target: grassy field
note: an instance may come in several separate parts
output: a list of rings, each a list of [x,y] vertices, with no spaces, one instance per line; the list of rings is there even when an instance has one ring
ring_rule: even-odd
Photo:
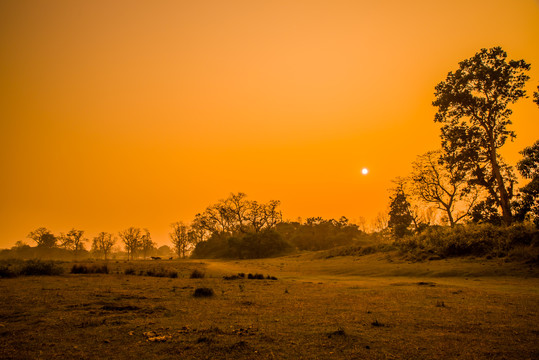
[[[66,274],[58,276],[23,276],[0,281],[0,359],[105,359],[301,359],[539,359],[539,280],[537,268],[500,261],[468,258],[411,263],[403,260],[394,253],[381,253],[359,257],[325,257],[319,253],[306,253],[301,255],[261,260],[223,261],[156,261],[108,262],[109,274],[68,274],[73,263],[64,263]],[[274,276],[279,280],[222,279],[238,273],[258,273]],[[166,273],[177,272],[178,278],[143,276],[149,270]],[[212,288],[212,297],[193,297],[196,288]],[[190,275],[195,268],[205,273],[205,278],[190,279]],[[125,276],[126,269],[135,274]]]

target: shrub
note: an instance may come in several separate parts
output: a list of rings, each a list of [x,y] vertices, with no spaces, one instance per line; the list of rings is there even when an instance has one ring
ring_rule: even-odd
[[[194,270],[193,270],[190,276],[191,279],[196,279],[203,278],[205,277],[205,273],[196,269]]]
[[[196,288],[193,295],[195,297],[211,297],[215,294],[214,293],[213,289],[209,288]]]
[[[127,268],[124,270],[124,274],[127,275],[135,275],[136,273],[135,269],[133,268]]]
[[[25,262],[22,266],[20,270],[20,275],[48,275],[46,276],[55,275],[59,275],[63,273],[63,268],[59,266],[59,265],[52,261],[44,261],[36,259],[37,260],[29,260]]]

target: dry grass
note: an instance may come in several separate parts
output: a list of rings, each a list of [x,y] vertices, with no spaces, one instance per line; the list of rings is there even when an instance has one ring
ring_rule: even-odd
[[[0,358],[20,359],[39,358],[131,359],[137,357],[147,359],[320,359],[335,358],[350,359],[453,358],[478,359],[538,359],[539,283],[536,277],[469,277],[491,271],[491,263],[471,260],[434,262],[410,264],[373,255],[355,258],[314,259],[309,255],[261,261],[195,262],[181,261],[108,263],[111,274],[66,275],[47,277],[25,277],[0,279]],[[137,274],[158,266],[179,272],[176,279],[124,275],[125,268],[134,268]],[[279,277],[278,281],[238,279],[229,282],[221,277],[240,272],[270,274]],[[193,297],[195,288],[212,288],[215,296],[205,298]],[[508,267],[512,265],[494,263],[498,267],[516,275],[530,271]],[[189,279],[193,269],[206,272],[205,279]],[[431,274],[447,273],[452,266],[454,276],[436,277]]]

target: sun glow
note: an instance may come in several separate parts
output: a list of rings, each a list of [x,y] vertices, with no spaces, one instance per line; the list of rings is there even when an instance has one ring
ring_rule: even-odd
[[[366,168],[363,168],[361,171],[361,172],[363,175],[367,175],[369,172],[370,171]]]

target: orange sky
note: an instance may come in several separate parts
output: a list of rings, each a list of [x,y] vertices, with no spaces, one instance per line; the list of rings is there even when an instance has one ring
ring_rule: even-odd
[[[396,176],[406,176],[416,155],[439,147],[439,126],[432,121],[435,110],[431,105],[434,88],[460,61],[473,55],[482,47],[502,46],[511,59],[524,59],[533,65],[527,89],[532,90],[539,84],[539,2],[530,0],[402,1],[311,1],[234,1],[102,1],[8,0],[0,2],[0,247],[9,247],[25,237],[33,229],[44,226],[59,234],[73,227],[85,230],[90,238],[100,231],[117,232],[129,226],[147,227],[160,244],[168,242],[169,224],[177,220],[190,221],[196,213],[232,192],[242,191],[258,201],[281,200],[285,218],[317,216],[371,219],[387,207],[389,182]],[[518,151],[538,140],[539,110],[528,98],[514,106],[513,127],[519,137],[502,151],[507,161],[513,164],[519,159]],[[361,167],[369,167],[370,175],[361,176]]]

